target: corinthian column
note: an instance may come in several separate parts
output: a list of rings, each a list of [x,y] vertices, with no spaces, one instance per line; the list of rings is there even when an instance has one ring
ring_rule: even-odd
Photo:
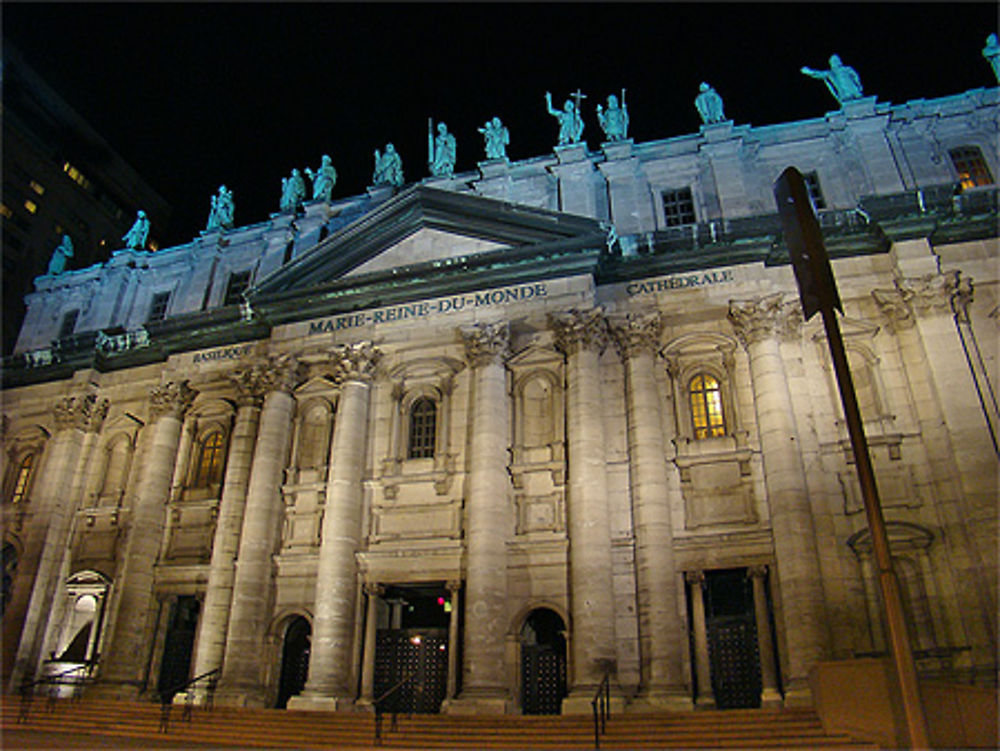
[[[627,402],[627,430],[630,464],[630,480],[635,530],[640,639],[640,695],[657,704],[669,703],[677,708],[690,708],[691,701],[683,685],[682,661],[686,649],[679,616],[677,584],[668,493],[668,475],[661,418],[661,406],[654,373],[654,358],[658,348],[661,323],[659,312],[622,316],[611,322],[611,331],[624,362]]]
[[[300,379],[301,368],[295,358],[288,354],[270,356],[267,362],[256,366],[253,373],[244,375],[248,384],[259,380],[259,386],[267,391],[261,411],[251,467],[233,580],[232,598],[226,635],[222,677],[217,698],[224,703],[238,705],[262,705],[265,698],[263,682],[264,666],[260,658],[264,645],[264,635],[270,617],[274,574],[273,556],[277,549],[284,506],[281,495],[282,474],[287,462],[294,404],[291,393]]]
[[[4,615],[3,635],[5,667],[9,667],[11,652],[17,648],[10,685],[14,690],[23,678],[31,678],[41,657],[40,652],[67,542],[77,489],[95,437],[108,410],[109,402],[90,393],[61,398],[54,404],[53,413],[56,429],[39,474],[32,500],[34,510],[13,587],[13,597]]]
[[[134,699],[144,687],[150,632],[154,624],[154,567],[162,540],[167,503],[174,472],[184,415],[197,393],[184,381],[167,383],[152,389],[150,395],[151,438],[143,457],[140,477],[129,516],[129,529],[118,580],[114,583],[118,591],[118,608],[113,630],[110,634],[109,649],[101,674],[101,694]]]
[[[200,675],[222,666],[235,574],[235,561],[237,556],[262,402],[266,392],[267,380],[261,365],[237,371],[230,376],[237,389],[237,412],[230,440],[217,524],[214,536],[206,593],[199,624],[193,675]]]
[[[615,659],[611,547],[606,478],[605,433],[598,357],[607,343],[607,326],[601,309],[590,309],[551,315],[550,322],[555,331],[557,348],[565,354],[567,363],[568,513],[572,630],[571,636],[572,684],[569,695],[563,702],[563,713],[589,713],[590,702],[606,668]]]
[[[742,344],[748,351],[777,568],[777,578],[782,594],[784,628],[788,652],[786,690],[786,704],[808,699],[808,670],[825,656],[827,640],[819,561],[806,481],[789,388],[779,345],[778,335],[793,330],[798,320],[796,307],[782,304],[781,292],[750,301],[730,303],[729,317]]]
[[[316,590],[308,681],[302,694],[289,700],[289,709],[336,709],[340,703],[352,701],[355,693],[351,680],[357,586],[357,568],[355,556],[360,544],[364,473],[371,383],[382,352],[366,342],[353,345],[342,345],[331,351],[331,363],[340,391],[330,452],[329,470],[316,579]]]
[[[476,325],[460,330],[472,371],[473,397],[467,495],[465,633],[463,653],[463,683],[460,697],[449,705],[452,711],[503,712],[508,698],[504,657],[506,624],[504,616],[507,593],[506,541],[511,527],[509,482],[507,463],[509,439],[506,376],[504,363],[509,348],[509,329],[506,322]]]

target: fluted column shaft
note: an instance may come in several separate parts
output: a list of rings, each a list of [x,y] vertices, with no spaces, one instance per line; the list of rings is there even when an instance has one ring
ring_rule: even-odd
[[[507,593],[507,566],[505,546],[511,522],[509,511],[509,477],[507,473],[508,421],[508,403],[504,362],[509,342],[509,332],[506,324],[489,324],[462,330],[468,358],[473,370],[473,401],[467,500],[465,630],[462,698],[500,697],[506,695],[504,661],[505,609]]]
[[[83,474],[83,466],[89,453],[85,447],[93,441],[108,410],[108,402],[91,393],[59,399],[53,409],[57,429],[40,470],[31,499],[35,509],[13,586],[13,596],[4,615],[3,639],[5,662],[16,654],[12,667],[10,687],[14,691],[23,678],[33,676],[40,654],[73,514],[75,495],[71,490]]]
[[[225,703],[257,705],[263,701],[261,653],[265,631],[270,617],[274,572],[273,556],[277,548],[284,507],[281,495],[282,474],[287,462],[294,404],[291,392],[298,378],[298,364],[288,356],[271,357],[267,365],[257,366],[265,388],[269,389],[261,410],[249,478],[235,569],[219,696]]]
[[[322,538],[318,560],[316,593],[308,680],[302,695],[305,698],[353,699],[354,690],[350,684],[357,594],[357,566],[355,556],[360,543],[363,490],[371,381],[381,353],[366,343],[338,348],[332,352],[335,379],[341,384],[330,454],[328,479],[322,527]]]
[[[572,629],[571,650],[574,680],[570,691],[581,699],[591,695],[603,677],[604,669],[615,658],[611,550],[606,477],[605,435],[599,364],[600,353],[607,341],[606,324],[600,310],[574,311],[553,317],[557,346],[567,357],[568,515]]]
[[[261,409],[260,382],[253,369],[237,372],[235,379],[240,389],[239,404],[230,440],[217,524],[213,540],[212,553],[204,602],[200,618],[193,674],[201,675],[222,665],[235,576],[235,565],[242,527]]]
[[[144,688],[149,635],[155,615],[153,586],[155,566],[163,534],[168,499],[174,474],[184,415],[197,393],[184,382],[171,382],[151,390],[152,435],[142,462],[141,472],[129,517],[129,530],[119,575],[115,585],[118,590],[118,607],[107,654],[100,677],[105,690],[126,698],[135,696]]]
[[[786,687],[792,692],[806,692],[808,670],[825,656],[827,640],[819,560],[804,468],[789,387],[780,350],[778,336],[795,324],[795,307],[783,305],[780,293],[745,303],[731,303],[729,317],[748,353],[777,565],[777,578],[781,588],[788,658]]]
[[[627,431],[630,462],[630,475],[636,543],[636,561],[641,653],[641,693],[684,695],[681,663],[685,648],[680,620],[668,491],[668,480],[659,396],[654,375],[654,355],[659,342],[660,320],[658,313],[626,316],[613,322],[612,331],[624,361],[626,384]]]

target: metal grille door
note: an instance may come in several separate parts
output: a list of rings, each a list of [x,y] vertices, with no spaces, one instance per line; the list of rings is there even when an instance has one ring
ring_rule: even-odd
[[[415,634],[413,629],[381,630],[377,633],[375,671],[375,696],[379,697],[410,674],[414,678],[391,697],[386,705],[386,711],[406,713],[437,713],[445,697],[447,685],[448,635],[428,634],[425,630]]]
[[[561,702],[566,693],[566,665],[565,654],[549,645],[522,645],[522,683],[523,697],[522,706],[524,714],[559,714],[561,710]]]
[[[748,616],[734,616],[711,619],[708,624],[708,636],[712,686],[718,708],[759,708],[762,686],[755,624],[752,613]]]

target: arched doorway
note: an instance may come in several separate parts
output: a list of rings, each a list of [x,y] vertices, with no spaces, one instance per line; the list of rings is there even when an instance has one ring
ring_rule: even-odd
[[[299,615],[290,621],[285,631],[280,676],[277,698],[275,708],[286,708],[288,700],[302,691],[307,680],[310,655],[311,626],[306,618]]]
[[[521,630],[521,701],[523,714],[560,714],[561,703],[567,692],[565,623],[557,613],[546,608],[532,610],[526,618]]]

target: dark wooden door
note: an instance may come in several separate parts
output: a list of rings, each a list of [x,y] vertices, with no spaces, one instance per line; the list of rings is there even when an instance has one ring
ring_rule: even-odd
[[[198,600],[193,596],[180,596],[172,603],[157,687],[158,692],[174,690],[190,678],[190,666],[200,607]]]

